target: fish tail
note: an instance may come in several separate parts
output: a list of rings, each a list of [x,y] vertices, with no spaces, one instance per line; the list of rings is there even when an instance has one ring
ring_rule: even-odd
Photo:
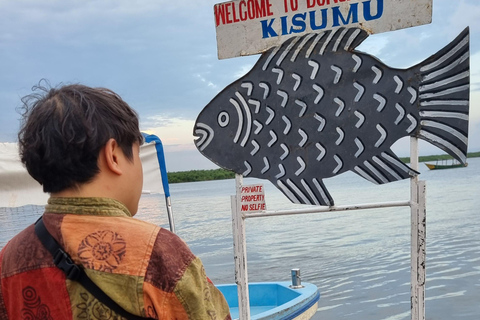
[[[420,64],[421,82],[419,88],[419,93],[420,128],[416,135],[443,150],[461,162],[465,164],[467,155],[469,108],[469,85],[470,81],[469,60],[469,28],[467,27],[456,39],[438,52]]]

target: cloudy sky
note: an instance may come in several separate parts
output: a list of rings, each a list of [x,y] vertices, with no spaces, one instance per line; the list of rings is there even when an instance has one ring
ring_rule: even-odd
[[[222,1],[204,0],[0,0],[0,142],[15,142],[19,124],[18,109],[21,97],[31,92],[31,87],[46,78],[52,85],[76,83],[110,88],[122,96],[140,115],[141,129],[159,135],[165,145],[168,171],[216,168],[198,153],[193,143],[193,124],[199,112],[223,88],[247,72],[258,59],[258,55],[224,60],[217,60],[213,5]],[[370,36],[358,49],[374,55],[389,66],[403,68],[416,64],[441,49],[466,27],[470,26],[470,45],[471,91],[469,151],[480,151],[480,0],[434,0],[432,24]],[[408,156],[408,139],[402,139],[392,148],[400,156]],[[438,154],[442,151],[425,143],[420,143],[420,154]]]

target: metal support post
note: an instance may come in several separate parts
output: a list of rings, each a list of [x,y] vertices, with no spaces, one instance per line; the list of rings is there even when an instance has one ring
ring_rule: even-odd
[[[171,201],[171,197],[169,196],[165,198],[166,202],[167,213],[169,222],[170,231],[173,233],[175,233],[175,226],[173,214],[172,209]]]
[[[246,241],[245,218],[241,212],[240,196],[243,179],[241,175],[236,174],[236,196],[231,197],[232,218],[233,232],[234,258],[235,268],[235,281],[237,285],[238,298],[239,316],[239,320],[249,320],[250,317],[248,282],[247,262]]]
[[[411,192],[410,202],[411,212],[411,320],[425,320],[425,280],[426,276],[425,261],[426,253],[425,249],[426,239],[426,186],[425,181],[419,181],[417,176],[411,178],[411,184],[410,188]],[[418,138],[411,138],[410,159],[411,168],[417,171],[419,167],[418,158]]]

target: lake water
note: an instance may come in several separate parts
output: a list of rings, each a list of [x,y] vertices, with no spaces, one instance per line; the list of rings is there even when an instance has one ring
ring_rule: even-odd
[[[344,212],[248,219],[246,223],[249,281],[290,281],[290,268],[301,268],[302,281],[317,284],[321,293],[318,312],[313,319],[380,319],[391,320],[410,319],[410,209],[401,207]],[[427,238],[426,319],[480,319],[480,158],[470,158],[468,168],[430,171],[420,163],[420,180],[427,180]],[[203,261],[208,275],[216,283],[234,283],[234,273],[230,197],[235,191],[235,180],[174,184],[170,185],[177,232]],[[337,205],[409,200],[409,181],[402,181],[379,186],[374,185],[353,174],[347,173],[335,178],[324,180]],[[36,220],[41,213],[41,207],[27,206],[15,211],[0,208],[0,249],[15,234]],[[147,195],[141,201],[139,212],[136,217],[163,226],[167,225],[163,199],[153,195]],[[302,207],[290,203],[270,182],[245,178],[244,184],[261,183],[265,184],[267,208],[273,210]]]

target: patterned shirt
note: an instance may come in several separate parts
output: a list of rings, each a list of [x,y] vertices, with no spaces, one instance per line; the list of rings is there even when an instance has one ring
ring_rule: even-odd
[[[43,217],[44,223],[49,232],[72,258],[75,263],[83,265],[86,274],[109,296],[128,312],[136,315],[161,319],[230,319],[229,308],[222,294],[207,277],[200,259],[195,256],[181,239],[171,232],[149,223],[134,219],[124,205],[112,199],[100,198],[50,198]],[[66,279],[65,274],[53,264],[52,257],[37,238],[33,224],[13,238],[0,253],[0,320],[35,319],[44,320],[93,319],[122,319],[96,299],[77,282]]]

